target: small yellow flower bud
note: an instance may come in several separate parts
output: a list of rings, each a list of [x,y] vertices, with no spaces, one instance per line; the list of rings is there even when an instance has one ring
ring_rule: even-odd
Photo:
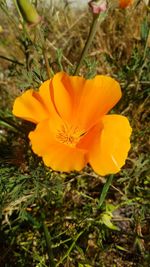
[[[17,0],[17,4],[21,14],[23,18],[27,23],[32,24],[37,24],[40,20],[41,19],[35,8],[30,2],[30,0]]]

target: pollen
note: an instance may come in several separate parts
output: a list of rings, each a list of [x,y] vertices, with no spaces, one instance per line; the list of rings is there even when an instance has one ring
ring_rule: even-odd
[[[62,128],[58,130],[56,136],[57,141],[59,141],[59,142],[67,145],[71,147],[75,147],[77,143],[78,143],[85,133],[85,132],[81,130],[77,127],[70,126],[66,125],[62,125],[61,127]]]

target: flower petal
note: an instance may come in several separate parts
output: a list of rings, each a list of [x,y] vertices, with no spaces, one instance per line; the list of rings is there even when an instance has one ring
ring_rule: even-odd
[[[121,167],[125,164],[125,161],[127,157],[128,152],[130,148],[130,141],[129,139],[132,131],[129,123],[127,118],[123,116],[119,115],[107,115],[102,118],[103,129],[100,128],[96,130],[94,134],[95,136],[92,144],[89,150],[89,162],[94,170],[96,172],[100,174],[100,175],[104,175],[111,174],[119,172]]]
[[[28,90],[21,95],[22,96],[17,97],[14,103],[13,110],[13,114],[16,116],[32,122],[37,123],[43,120],[47,119],[52,116],[54,117],[58,117],[55,107],[51,98],[51,89],[50,91],[51,80],[48,80],[43,83],[42,84],[39,89],[39,92],[35,91],[32,89]]]
[[[50,112],[48,113],[54,112],[55,109],[51,98],[51,89],[50,91],[51,84],[51,80],[46,80],[48,81],[43,82],[40,87],[39,90],[38,94],[39,94],[43,104],[47,109]]]
[[[105,114],[117,103],[121,96],[121,92],[120,87],[118,82],[113,79],[109,77],[100,75],[95,77],[94,79],[89,80],[85,80],[84,78],[76,76],[70,76],[63,72],[59,72],[54,76],[50,85],[51,95],[52,100],[57,111],[61,118],[72,123],[81,126],[81,128],[87,129],[96,123],[99,118]]]
[[[82,77],[76,76],[70,76],[64,72],[60,72],[55,75],[52,81],[53,89],[53,96],[54,104],[60,115],[65,121],[71,122],[72,125],[78,124],[77,119],[77,114],[81,99],[84,89],[84,85],[86,84],[86,80]]]
[[[66,146],[60,143],[54,144],[56,145],[51,146],[51,150],[47,154],[43,156],[43,160],[45,164],[46,165],[54,170],[59,171],[67,172],[74,171],[81,171],[85,166],[87,162],[86,160],[85,153],[84,151],[74,148],[72,148],[68,146]]]
[[[70,121],[71,117],[72,109],[72,103],[71,98],[67,90],[63,84],[62,80],[64,76],[68,75],[63,72],[59,72],[53,77],[51,85],[51,89],[52,99],[56,109],[58,113],[61,117],[63,119],[67,121]]]
[[[53,124],[50,120],[47,120],[40,122],[37,126],[35,130],[29,133],[29,138],[31,141],[32,146],[32,150],[38,155],[42,157],[45,164],[46,165],[54,170],[59,171],[63,171],[68,172],[74,170],[80,171],[86,164],[87,163],[86,158],[86,151],[74,147],[70,147],[64,144],[58,142],[56,138],[55,139],[56,134],[54,130],[53,129]]]
[[[105,115],[119,100],[121,96],[121,91],[119,83],[113,79],[109,77],[101,75],[97,75],[94,79],[90,80],[87,80],[84,86],[82,95],[78,109],[76,112],[76,120],[81,127],[85,129],[87,129],[91,127],[100,120],[101,116]]]
[[[63,77],[62,78],[62,82],[64,86],[68,92],[70,96],[72,102],[73,112],[72,117],[75,116],[76,116],[76,112],[77,108],[79,105],[81,98],[81,97],[83,93],[83,89],[86,82],[86,81],[83,77],[75,76],[70,76],[64,73]]]
[[[23,119],[33,122],[33,123],[37,123],[42,120],[48,118],[49,115],[47,110],[40,99],[40,97],[38,93],[31,89],[29,90],[28,90],[20,96],[16,98],[16,99],[13,106],[13,111],[12,111],[14,115]]]

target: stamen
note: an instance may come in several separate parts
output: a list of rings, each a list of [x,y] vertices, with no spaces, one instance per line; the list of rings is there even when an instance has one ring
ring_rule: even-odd
[[[56,137],[59,142],[67,145],[73,147],[75,147],[77,143],[78,143],[80,139],[85,133],[85,132],[80,130],[78,127],[74,127],[69,125],[63,125],[62,124],[61,129],[58,130]]]

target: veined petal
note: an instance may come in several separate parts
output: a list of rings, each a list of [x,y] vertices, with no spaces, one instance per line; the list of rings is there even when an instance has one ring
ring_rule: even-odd
[[[73,120],[76,116],[77,106],[78,108],[81,98],[81,97],[83,93],[83,89],[86,82],[86,81],[83,77],[75,76],[70,76],[64,73],[63,77],[62,78],[62,82],[63,84],[70,96],[72,104],[72,118]]]
[[[51,167],[53,170],[58,171],[68,172],[73,171],[79,171],[83,169],[87,163],[86,157],[85,155],[85,151],[80,150],[76,148],[72,148],[68,146],[66,146],[60,143],[54,144],[56,145],[51,146],[49,153],[48,153],[43,156],[43,160],[46,166]]]
[[[39,92],[35,91],[32,89],[28,90],[20,96],[16,98],[13,108],[13,114],[19,117],[32,122],[37,123],[50,117],[58,117],[58,115],[52,100],[51,97],[51,80],[46,80],[48,81],[43,82],[39,89]]]
[[[89,80],[85,80],[84,78],[76,76],[70,76],[62,72],[55,75],[52,82],[53,86],[54,100],[55,105],[58,111],[63,118],[70,121],[74,124],[81,126],[82,129],[87,129],[96,123],[100,118],[102,116],[108,112],[119,100],[121,96],[121,91],[119,83],[113,79],[109,77],[101,75],[96,76],[94,79]]]
[[[128,152],[130,148],[130,141],[129,139],[132,131],[128,120],[126,117],[119,115],[105,115],[102,119],[103,128],[102,130],[98,130],[93,141],[92,145],[90,146],[89,153],[89,160],[88,160],[94,171],[100,174],[101,175],[113,174],[119,172],[121,167],[125,164],[125,161],[127,157]]]
[[[79,106],[76,112],[76,120],[81,127],[85,129],[87,129],[91,127],[100,120],[101,116],[105,115],[119,100],[121,97],[121,91],[119,83],[113,79],[109,77],[101,75],[97,75],[94,79],[88,80],[85,82],[82,95],[81,97]]]
[[[40,98],[43,104],[49,112],[49,113],[54,112],[55,112],[55,108],[52,101],[51,96],[51,89],[50,91],[51,84],[51,80],[46,80],[48,81],[43,82],[40,87],[39,90],[38,94],[40,95]]]
[[[69,121],[71,120],[72,108],[72,101],[70,96],[67,90],[62,81],[63,77],[67,75],[63,72],[59,72],[53,77],[51,85],[51,97],[55,106],[56,109],[58,113],[61,117],[63,119],[67,121]]]
[[[40,121],[45,119],[49,117],[49,112],[46,106],[45,105],[43,100],[39,93],[33,90],[34,89],[29,89],[20,96],[16,98],[13,107],[13,111],[12,111],[14,115],[23,119],[30,121],[34,123],[38,123]]]
[[[57,141],[56,137],[56,133],[53,129],[53,126],[51,120],[46,120],[41,122],[37,125],[37,126],[35,130],[29,133],[29,138],[31,142],[33,152],[42,157],[45,164],[46,165],[54,170],[59,171],[63,171],[68,172],[74,170],[80,171],[86,164],[87,163],[86,156],[86,151],[75,147],[71,147]]]

